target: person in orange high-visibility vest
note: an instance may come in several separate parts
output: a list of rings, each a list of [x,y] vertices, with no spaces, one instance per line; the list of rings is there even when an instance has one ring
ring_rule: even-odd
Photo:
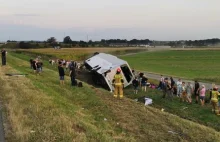
[[[118,68],[115,75],[114,74],[114,78],[112,82],[114,86],[115,90],[114,91],[114,97],[117,98],[118,96],[118,94],[119,92],[120,98],[123,98],[123,90],[124,82],[123,77],[121,73],[121,69],[119,68]]]

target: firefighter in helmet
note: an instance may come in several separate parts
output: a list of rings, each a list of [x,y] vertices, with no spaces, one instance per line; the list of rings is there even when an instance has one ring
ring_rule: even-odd
[[[119,92],[120,98],[123,98],[123,92],[124,82],[123,77],[121,73],[121,69],[119,68],[118,68],[115,75],[114,74],[114,78],[112,82],[114,86],[115,90],[114,91],[114,97],[117,98],[118,96],[118,94]]]
[[[220,95],[218,91],[218,87],[216,85],[213,89],[213,91],[211,93],[212,97],[211,95],[211,101],[213,109],[212,108],[213,112],[215,112],[216,115],[220,115],[218,107],[218,99],[219,95]]]

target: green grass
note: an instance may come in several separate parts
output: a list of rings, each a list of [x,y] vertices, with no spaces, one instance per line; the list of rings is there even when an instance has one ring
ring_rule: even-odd
[[[124,56],[120,58],[127,60],[131,67],[132,67],[136,69],[137,70],[141,70],[155,73],[168,75],[182,77],[190,79],[197,79],[201,81],[206,81],[211,82],[220,83],[220,69],[219,71],[220,65],[219,63],[220,59],[220,50],[189,50],[187,51],[181,50],[177,51],[169,51],[147,52],[128,56]]]
[[[0,95],[3,99],[7,111],[11,112],[10,109],[16,110],[12,113],[9,113],[8,118],[13,125],[11,124],[12,134],[15,138],[11,141],[87,141],[141,141],[139,142],[146,141],[200,141],[201,139],[205,141],[218,141],[220,134],[213,129],[178,117],[151,107],[144,107],[143,104],[137,103],[130,99],[125,98],[122,100],[114,99],[112,94],[102,89],[98,89],[84,83],[84,88],[70,87],[70,80],[66,75],[66,86],[59,86],[58,74],[57,69],[48,65],[47,61],[44,61],[44,66],[42,75],[37,76],[30,71],[29,64],[30,56],[22,54],[9,53],[8,58],[8,63],[14,69],[6,68],[0,70],[8,73],[11,72],[17,72],[28,73],[27,78],[17,78],[17,81],[6,78],[1,73],[0,90]],[[153,89],[152,92],[148,94],[159,98],[155,99],[155,107],[159,108],[160,96]],[[25,137],[21,139],[24,134],[21,132],[25,132],[27,126],[36,131],[35,133],[26,133]],[[132,92],[129,88],[125,90],[125,96],[136,98],[137,96],[132,97]],[[20,125],[19,129],[21,133],[16,133],[16,125]],[[168,131],[174,131],[180,133],[176,135],[168,133]],[[15,118],[14,116],[21,118],[14,122],[20,122],[18,123],[13,123]],[[173,105],[177,107],[179,102],[175,102]],[[167,103],[167,107],[169,107],[168,103],[165,99],[163,104]],[[9,82],[12,83],[5,86],[3,86]],[[103,120],[107,117],[107,121]],[[210,135],[203,135],[207,133]],[[175,114],[179,113],[173,112]]]
[[[141,98],[145,97],[151,98],[153,99],[153,103],[152,107],[154,107],[160,109],[160,111],[163,107],[165,110],[166,111],[179,116],[182,118],[190,120],[213,128],[217,130],[218,131],[220,131],[220,117],[212,113],[212,109],[211,104],[208,103],[207,102],[203,108],[200,104],[194,104],[195,98],[193,98],[193,103],[191,104],[180,102],[180,100],[178,97],[174,97],[173,101],[167,98],[165,99],[162,98],[162,91],[155,89],[150,89],[149,87],[147,92],[146,92],[139,90],[138,94],[133,94],[133,89],[132,87],[125,89],[125,93],[128,94],[127,97],[133,99]],[[207,92],[206,94],[206,98],[208,101],[209,97],[209,92]],[[142,101],[143,102],[144,102],[143,98]]]
[[[108,110],[106,105],[102,102],[100,100],[95,94],[94,90],[85,84],[83,89],[70,86],[70,79],[65,79],[68,81],[67,85],[63,87],[59,86],[58,73],[55,71],[45,68],[44,67],[44,72],[40,77],[30,73],[29,65],[27,61],[28,61],[29,57],[24,55],[22,57],[27,60],[25,61],[15,58],[15,55],[13,53],[14,57],[8,58],[8,61],[12,67],[14,67],[19,71],[25,73],[29,73],[28,78],[32,80],[34,85],[45,93],[52,98],[55,105],[65,114],[70,117],[74,117],[85,131],[88,132],[86,135],[90,140],[96,140],[98,139],[104,141],[111,139],[109,135],[103,132],[109,129],[109,124],[104,121],[104,117],[108,119],[113,114]],[[81,116],[75,116],[77,111],[81,111],[82,109],[85,110],[83,118],[77,118]],[[36,135],[33,139],[37,139],[40,135]],[[19,62],[26,63],[23,65],[19,65]],[[87,125],[88,122],[91,125]],[[57,137],[63,137],[58,135]],[[69,141],[68,137],[66,140]]]

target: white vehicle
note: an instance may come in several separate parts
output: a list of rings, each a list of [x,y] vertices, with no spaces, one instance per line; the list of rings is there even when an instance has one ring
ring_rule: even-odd
[[[109,90],[112,92],[114,89],[112,82],[113,79],[117,69],[119,68],[121,69],[121,73],[123,77],[124,81],[124,87],[126,87],[131,84],[134,78],[134,76],[127,62],[112,55],[103,53],[94,53],[94,55],[88,59],[84,61],[84,64],[86,68],[90,71],[91,71],[93,80],[96,84],[100,85]]]

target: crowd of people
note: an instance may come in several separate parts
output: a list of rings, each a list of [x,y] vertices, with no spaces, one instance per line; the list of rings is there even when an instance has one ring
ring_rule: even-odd
[[[145,73],[140,72],[137,77],[136,75],[135,78],[132,82],[132,83],[134,87],[134,94],[137,94],[138,92],[138,88],[140,85],[141,90],[145,92],[147,92],[147,86],[149,85],[148,82],[148,78],[143,74]]]
[[[55,60],[50,59],[49,62],[50,65],[53,66],[57,67],[59,75],[60,85],[64,85],[65,75],[68,74],[70,76],[71,80],[71,85],[73,86],[77,86],[78,84],[76,78],[76,70],[80,68],[80,64],[75,61],[67,61],[63,59],[59,59]],[[38,56],[38,57],[34,59],[30,59],[30,67],[33,71],[35,74],[40,75],[40,74],[43,70],[43,63],[40,56]],[[79,84],[81,84],[80,87],[82,86],[82,83]]]
[[[77,63],[74,61],[66,61],[62,59],[58,60],[58,69],[60,80],[60,84],[63,85],[64,85],[64,82],[65,70],[67,71],[69,70],[68,76],[69,75],[71,79],[71,84],[72,86],[76,86],[77,84],[76,75]],[[50,63],[52,62],[50,61],[49,61]]]
[[[192,102],[192,95],[194,95],[196,99],[195,102],[196,103],[198,103],[200,100],[201,105],[203,106],[205,102],[205,97],[206,89],[204,85],[201,85],[201,88],[200,86],[198,82],[199,81],[195,81],[195,85],[191,84],[191,82],[185,82],[180,79],[179,78],[176,83],[171,76],[170,79],[166,78],[165,77],[164,79],[162,75],[160,81],[158,88],[159,90],[160,88],[163,92],[163,98],[165,98],[167,94],[171,100],[172,100],[174,96],[179,97],[180,99],[180,101],[189,103],[190,105]]]
[[[153,84],[148,83],[148,79],[147,78],[143,73],[139,73],[132,82],[134,89],[134,94],[138,94],[138,87],[142,88],[141,90],[146,92],[147,88],[147,86],[153,88],[155,88],[162,91],[162,98],[166,98],[166,97],[172,101],[175,96],[179,98],[181,102],[185,102],[189,104],[192,104],[192,98],[195,98],[195,103],[200,103],[202,107],[203,106],[207,103],[211,103],[213,108],[212,111],[216,113],[218,115],[220,115],[220,94],[218,90],[218,87],[213,84],[211,89],[207,89],[204,85],[200,85],[197,79],[193,85],[191,82],[185,82],[180,79],[178,79],[176,83],[172,77],[168,78],[164,78],[162,74],[161,76],[158,87]],[[206,97],[207,92],[209,92],[209,97]]]
[[[194,85],[190,82],[185,82],[180,79],[178,79],[176,83],[172,77],[168,78],[167,77],[165,78],[161,75],[160,81],[158,86],[153,84],[148,83],[148,79],[144,73],[140,72],[139,71],[138,75],[135,75],[135,79],[131,82],[134,88],[134,94],[138,94],[139,87],[140,87],[142,91],[147,92],[147,87],[149,87],[155,89],[162,90],[163,93],[162,98],[166,98],[167,97],[172,101],[174,97],[175,96],[181,99],[180,100],[180,101],[192,104],[192,100],[193,96],[195,99],[195,103],[200,103],[203,107],[207,101],[208,102],[212,104],[212,111],[216,113],[218,115],[220,115],[220,94],[217,86],[213,85],[211,89],[210,90],[206,89],[205,85],[200,85],[198,81],[195,81]],[[49,60],[49,62],[52,66],[57,65],[59,74],[60,85],[64,85],[65,75],[67,72],[71,79],[71,85],[73,86],[77,86],[82,87],[81,81],[78,85],[76,78],[76,70],[80,68],[81,67],[80,63],[78,63],[75,61],[67,61],[63,59],[58,59],[56,60]],[[34,59],[30,59],[30,67],[38,76],[43,70],[43,63],[40,56],[38,56],[38,57]],[[2,64],[6,66],[6,53],[7,53],[4,49],[0,52],[2,53]],[[114,96],[117,96],[118,92],[119,92],[121,99],[123,96],[123,89],[119,89],[115,91]],[[117,82],[117,78],[121,78],[116,74],[113,81]],[[211,92],[209,98],[206,97],[207,90]],[[113,82],[114,86],[116,84],[123,84],[120,79],[117,83]],[[117,70],[117,71],[119,75],[121,71]],[[131,72],[135,74],[134,70]]]

